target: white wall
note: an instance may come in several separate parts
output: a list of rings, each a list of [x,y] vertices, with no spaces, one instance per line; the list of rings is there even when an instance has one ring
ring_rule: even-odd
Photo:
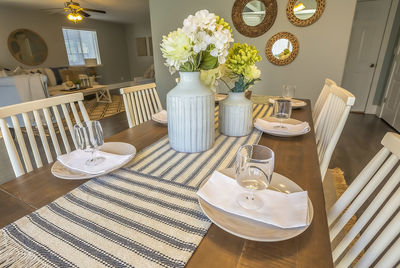
[[[98,40],[101,59],[103,66],[97,68],[99,74],[102,75],[102,82],[107,84],[130,80],[129,63],[127,53],[127,46],[125,34],[125,25],[121,24],[89,19],[85,19],[81,22],[75,24],[67,20],[65,15],[51,15],[40,11],[20,9],[0,6],[0,67],[4,67],[12,69],[17,66],[30,67],[18,62],[9,52],[7,42],[9,34],[13,31],[19,28],[26,28],[34,31],[40,35],[45,41],[48,47],[48,56],[45,62],[38,66],[49,67],[55,67],[68,66],[68,61],[62,31],[62,27],[79,28],[89,29],[97,31]]]
[[[136,38],[141,37],[147,37],[145,38],[151,37],[151,33],[150,18],[143,23],[139,24],[132,24],[126,25],[126,35],[129,58],[130,73],[133,80],[133,77],[143,76],[144,72],[148,69],[153,62],[153,56],[147,55],[149,56],[137,56]],[[150,52],[149,47],[148,40],[147,38],[148,53]]]
[[[336,81],[340,84],[343,72],[355,8],[356,0],[327,0],[325,12],[315,24],[307,27],[296,27],[289,22],[285,12],[287,1],[278,0],[278,13],[275,23],[267,33],[257,38],[248,38],[242,35],[234,29],[233,33],[235,42],[244,42],[254,45],[258,48],[263,59],[258,65],[262,72],[262,81],[258,82],[252,89],[256,94],[273,95],[280,95],[282,84],[297,84],[297,96],[310,99],[315,101],[324,83],[324,79],[328,77]],[[170,0],[166,1],[150,0],[151,29],[152,29],[156,77],[158,89],[164,103],[167,92],[175,86],[174,78],[170,75],[162,57],[159,46],[163,36],[181,26],[184,18],[200,9],[207,9],[224,18],[233,27],[231,12],[234,0],[203,0],[199,1],[189,0]],[[280,31],[287,31],[293,33],[299,39],[300,49],[298,57],[290,64],[286,66],[275,66],[266,59],[264,51],[267,40],[272,36]]]

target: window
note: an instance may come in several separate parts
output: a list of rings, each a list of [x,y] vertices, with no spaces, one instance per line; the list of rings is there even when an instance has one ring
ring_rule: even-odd
[[[101,64],[96,31],[71,29],[63,28],[62,30],[63,32],[66,49],[70,66],[86,65],[86,63],[96,61],[97,65]]]

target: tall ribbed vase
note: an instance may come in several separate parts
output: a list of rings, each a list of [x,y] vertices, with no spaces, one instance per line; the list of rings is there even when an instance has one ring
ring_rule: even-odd
[[[207,87],[203,85],[200,79],[200,72],[180,72],[180,81],[177,86],[170,91],[167,95],[168,127],[169,142],[172,148],[177,151],[182,152],[193,153],[205,151],[211,148],[214,143],[214,126],[215,122],[214,118],[215,102],[214,92]]]
[[[244,92],[230,92],[227,98],[220,102],[219,107],[219,120],[220,132],[225,135],[230,136],[244,136],[249,135],[252,129],[252,102],[246,98]]]

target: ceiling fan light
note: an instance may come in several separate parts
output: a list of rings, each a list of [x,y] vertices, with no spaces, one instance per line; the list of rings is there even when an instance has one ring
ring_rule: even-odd
[[[78,14],[76,17],[77,20],[80,21],[82,20],[82,16]]]

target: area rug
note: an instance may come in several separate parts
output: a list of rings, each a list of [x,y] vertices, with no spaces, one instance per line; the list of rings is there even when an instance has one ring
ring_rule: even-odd
[[[121,95],[111,95],[112,99],[112,103],[101,103],[97,102],[95,98],[90,100],[85,100],[84,103],[86,109],[91,120],[99,120],[105,117],[108,117],[125,111],[123,100]]]

